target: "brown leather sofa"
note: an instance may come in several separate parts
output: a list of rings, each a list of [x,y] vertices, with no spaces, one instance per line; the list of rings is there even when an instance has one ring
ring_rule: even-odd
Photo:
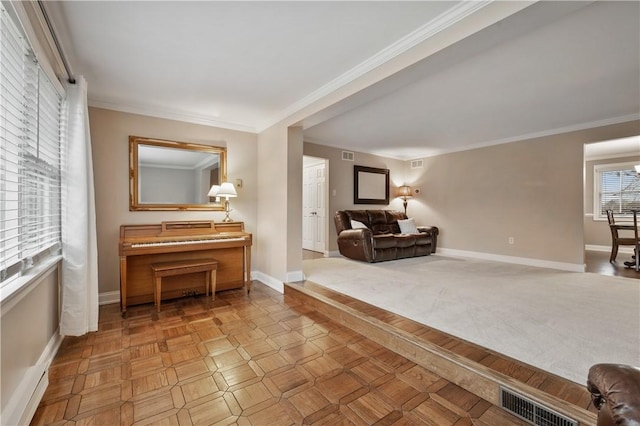
[[[407,216],[403,212],[386,210],[345,210],[336,212],[334,220],[338,237],[337,239],[339,251],[344,256],[356,260],[368,262],[376,262],[428,255],[436,251],[438,228],[433,226],[416,226],[418,234],[402,234],[397,220],[406,220]],[[353,229],[351,220],[361,222],[367,228]]]
[[[598,412],[597,426],[636,426],[640,425],[640,368],[625,365],[613,364],[596,364],[591,367],[588,374],[587,387],[592,396],[592,400]]]

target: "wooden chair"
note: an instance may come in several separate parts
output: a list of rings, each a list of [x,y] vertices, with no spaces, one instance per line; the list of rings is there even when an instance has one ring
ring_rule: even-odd
[[[611,231],[612,239],[612,246],[610,258],[610,262],[615,262],[617,255],[619,246],[631,246],[636,247],[637,237],[619,237],[619,230],[632,230],[637,228],[630,225],[624,225],[616,224],[614,216],[613,211],[607,208],[606,212],[609,225]]]
[[[634,259],[629,266],[634,268],[636,272],[640,272],[640,240],[638,226],[638,213],[640,213],[640,210],[632,210],[633,215],[634,237],[635,242],[634,247]],[[625,261],[625,265],[627,264]]]

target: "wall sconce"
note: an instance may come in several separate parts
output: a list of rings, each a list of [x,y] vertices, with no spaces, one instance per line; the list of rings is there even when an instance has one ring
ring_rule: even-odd
[[[216,197],[225,197],[225,209],[226,215],[222,222],[233,222],[229,215],[230,211],[231,211],[229,203],[229,198],[233,197],[237,197],[237,193],[234,186],[232,182],[223,182],[220,187],[216,194]]]
[[[403,202],[404,212],[406,216],[407,203],[407,199],[411,197],[412,197],[412,191],[411,187],[407,185],[403,185],[403,186],[398,187],[397,196],[403,199]]]

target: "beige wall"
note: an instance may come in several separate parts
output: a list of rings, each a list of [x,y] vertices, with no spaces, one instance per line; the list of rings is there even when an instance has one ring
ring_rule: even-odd
[[[301,182],[295,183],[296,180],[301,181],[302,171],[302,144],[301,133],[298,129],[279,124],[263,131],[258,136],[258,206],[258,238],[257,249],[259,253],[255,268],[263,274],[259,278],[276,288],[287,279],[287,275],[301,270],[301,229],[295,229],[296,222],[301,223]]]
[[[233,182],[237,179],[243,179],[243,188],[237,188],[238,197],[231,200],[232,214],[234,220],[245,222],[245,229],[249,232],[256,232],[257,199],[257,138],[255,134],[144,116],[96,108],[89,108],[93,156],[97,221],[99,283],[99,293],[105,293],[119,291],[119,259],[118,255],[119,227],[123,224],[159,223],[163,221],[182,220],[212,220],[221,221],[224,217],[224,212],[189,212],[171,211],[159,212],[129,211],[129,183],[128,136],[133,135],[226,147],[228,156],[227,167],[228,179]]]
[[[588,161],[585,162],[585,174],[584,221],[585,245],[611,247],[611,235],[607,220],[593,220],[594,200],[594,169],[595,165],[631,162],[637,163],[640,162],[640,153],[639,155]]]
[[[452,25],[427,40],[417,44],[413,47],[325,95],[320,97],[262,132],[258,135],[259,193],[258,237],[257,248],[258,254],[257,269],[265,274],[262,278],[271,278],[277,281],[285,281],[290,274],[295,276],[301,265],[301,226],[287,222],[287,217],[301,221],[301,188],[299,194],[285,193],[294,189],[289,182],[286,189],[281,187],[283,182],[289,178],[302,180],[302,176],[297,174],[297,169],[301,170],[301,157],[294,152],[301,148],[302,140],[292,141],[288,132],[290,127],[296,127],[320,121],[349,109],[364,99],[357,96],[349,101],[350,96],[358,94],[363,89],[381,81],[460,40],[517,12],[527,6],[528,2],[495,2],[477,11],[472,17],[457,25]],[[288,211],[292,205],[296,205],[296,212]],[[284,235],[282,229],[289,229]]]
[[[287,272],[286,281],[299,280],[303,279],[302,264],[302,217],[303,211],[302,207],[303,193],[303,127],[288,127],[287,138],[287,210]]]
[[[508,256],[579,265],[584,264],[584,244],[610,244],[610,237],[606,225],[601,228],[583,213],[591,211],[592,181],[585,170],[583,160],[584,144],[640,134],[640,121],[625,123],[425,158],[423,169],[410,169],[410,163],[357,153],[355,163],[341,160],[342,149],[327,147],[307,142],[304,146],[304,155],[329,159],[329,209],[331,216],[335,211],[350,208],[383,208],[402,209],[401,201],[393,196],[396,187],[406,183],[422,192],[409,200],[407,214],[421,225],[434,225],[440,228],[439,247],[502,256]],[[389,206],[353,206],[353,164],[391,169],[392,200]],[[330,250],[337,250],[335,228],[331,217],[330,224]],[[591,185],[583,197],[585,183]],[[514,245],[507,243],[510,236],[514,238]]]
[[[57,263],[10,298],[3,300],[1,308],[0,334],[1,338],[0,353],[1,365],[0,369],[1,385],[0,391],[1,401],[1,410],[4,421],[10,422],[9,415],[15,420],[22,415],[23,406],[19,407],[15,404],[26,404],[34,391],[37,384],[54,354],[50,352],[57,348],[47,348],[48,344],[57,338],[58,322],[59,317],[58,268]],[[13,405],[7,405],[12,398],[18,398],[12,401]]]
[[[333,217],[336,211],[348,209],[386,209],[403,210],[402,201],[395,197],[397,187],[403,185],[405,181],[405,162],[398,160],[358,152],[354,153],[354,161],[348,161],[342,160],[342,149],[304,142],[304,155],[327,159],[329,163],[329,170],[328,174],[329,180],[328,220],[329,238],[328,251],[337,251],[337,237]],[[353,204],[354,174],[354,165],[390,169],[390,205],[359,205]],[[411,215],[410,209],[407,214]]]
[[[423,169],[407,169],[408,183],[422,189],[421,196],[409,200],[409,215],[421,219],[417,222],[439,226],[440,232],[439,246],[445,248],[581,265],[584,261],[584,246],[583,147],[585,143],[630,136],[640,134],[639,121],[625,123],[438,156],[425,159]],[[514,237],[515,245],[508,244],[508,237]]]

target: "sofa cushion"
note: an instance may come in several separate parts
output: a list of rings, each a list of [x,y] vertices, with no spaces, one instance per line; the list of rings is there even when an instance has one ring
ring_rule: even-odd
[[[399,248],[398,247],[396,255],[398,259],[414,257],[415,255],[415,248],[417,247],[413,246],[413,245],[409,247]]]
[[[387,223],[385,211],[383,210],[367,210],[367,214],[372,227],[376,225],[383,225]]]
[[[374,250],[379,249],[394,248],[397,244],[397,240],[395,235],[389,234],[380,234],[373,236],[373,246]]]
[[[416,235],[404,234],[397,234],[393,236],[396,240],[396,245],[400,248],[411,247],[415,246],[416,242]]]
[[[370,227],[375,234],[385,234],[392,233],[390,228],[387,223],[385,211],[383,210],[366,210],[369,218]]]
[[[398,220],[402,220],[407,218],[403,212],[386,210],[385,212],[387,217],[387,223],[391,228],[390,232],[396,234],[400,233],[400,229],[398,225]]]
[[[432,248],[431,244],[427,244],[423,245],[416,244],[414,247],[415,251],[413,256],[425,256],[431,254],[432,250]]]
[[[433,243],[433,239],[431,234],[429,233],[424,233],[420,232],[422,233],[412,235],[415,239],[415,245],[417,246],[430,245],[430,247]]]

